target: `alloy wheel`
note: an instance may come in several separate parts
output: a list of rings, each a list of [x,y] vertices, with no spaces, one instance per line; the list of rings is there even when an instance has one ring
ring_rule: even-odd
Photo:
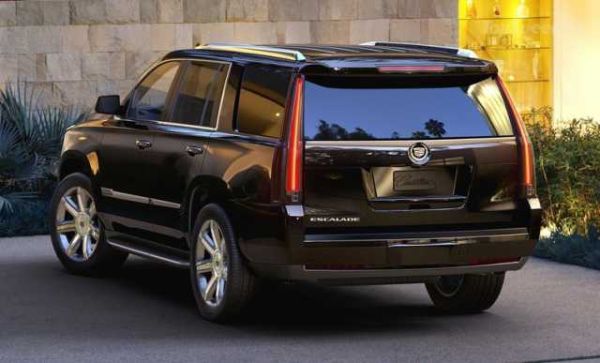
[[[196,281],[198,288],[205,303],[211,306],[216,306],[220,304],[223,299],[228,276],[228,257],[225,238],[222,228],[217,221],[210,219],[204,222],[201,227],[196,245],[196,256],[195,265]]]
[[[101,226],[97,216],[95,203],[90,193],[85,189],[81,187],[73,187],[65,192],[58,203],[55,226],[61,247],[66,256],[75,261],[79,262],[88,260],[93,254],[100,239],[101,233]]]

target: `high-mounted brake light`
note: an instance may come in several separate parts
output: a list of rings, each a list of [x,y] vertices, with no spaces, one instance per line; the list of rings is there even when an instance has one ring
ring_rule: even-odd
[[[522,192],[524,197],[532,197],[536,196],[535,176],[535,164],[533,147],[526,129],[525,124],[517,110],[515,105],[505,84],[498,75],[497,80],[498,85],[502,92],[506,102],[509,107],[510,114],[516,129],[516,134],[518,139],[521,164],[521,182]]]
[[[406,65],[402,66],[382,66],[377,68],[380,73],[430,73],[443,72],[446,68],[442,65],[431,65],[411,66]]]
[[[301,74],[295,79],[293,99],[290,116],[289,130],[287,144],[286,184],[286,193],[292,202],[299,202],[302,190],[302,175],[303,153],[303,134],[302,129],[303,125],[303,105],[304,79]]]

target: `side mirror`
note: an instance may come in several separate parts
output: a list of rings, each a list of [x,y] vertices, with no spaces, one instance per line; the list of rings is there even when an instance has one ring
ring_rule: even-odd
[[[95,111],[98,113],[115,115],[119,113],[121,109],[120,99],[120,95],[106,95],[98,97],[95,107]]]

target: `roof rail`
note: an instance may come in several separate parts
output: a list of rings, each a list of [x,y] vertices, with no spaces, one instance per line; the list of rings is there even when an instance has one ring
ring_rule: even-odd
[[[306,59],[302,53],[298,51],[274,47],[268,46],[246,44],[234,43],[211,43],[209,44],[204,44],[196,46],[196,49],[210,50],[230,52],[262,56],[272,58],[296,61],[305,61]]]
[[[477,54],[472,50],[454,47],[441,46],[420,44],[416,43],[388,42],[389,41],[372,41],[368,42],[359,44],[362,46],[378,46],[399,47],[420,50],[437,52],[461,56],[469,58],[478,58]]]

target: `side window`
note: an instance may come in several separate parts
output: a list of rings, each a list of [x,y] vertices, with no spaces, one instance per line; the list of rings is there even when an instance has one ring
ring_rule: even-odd
[[[189,64],[185,71],[175,99],[171,122],[204,126],[211,127],[215,126],[227,73],[229,68],[229,64],[206,62],[194,62]]]
[[[238,131],[244,133],[278,138],[281,137],[285,115],[285,105],[291,77],[291,72],[285,69],[269,66],[265,66],[252,65],[246,67],[244,71],[239,99],[238,109],[237,126]]]
[[[164,121],[166,117],[166,107],[169,91],[179,68],[179,62],[168,62],[157,67],[140,83],[134,91],[132,99],[127,115],[128,118],[139,120]]]

